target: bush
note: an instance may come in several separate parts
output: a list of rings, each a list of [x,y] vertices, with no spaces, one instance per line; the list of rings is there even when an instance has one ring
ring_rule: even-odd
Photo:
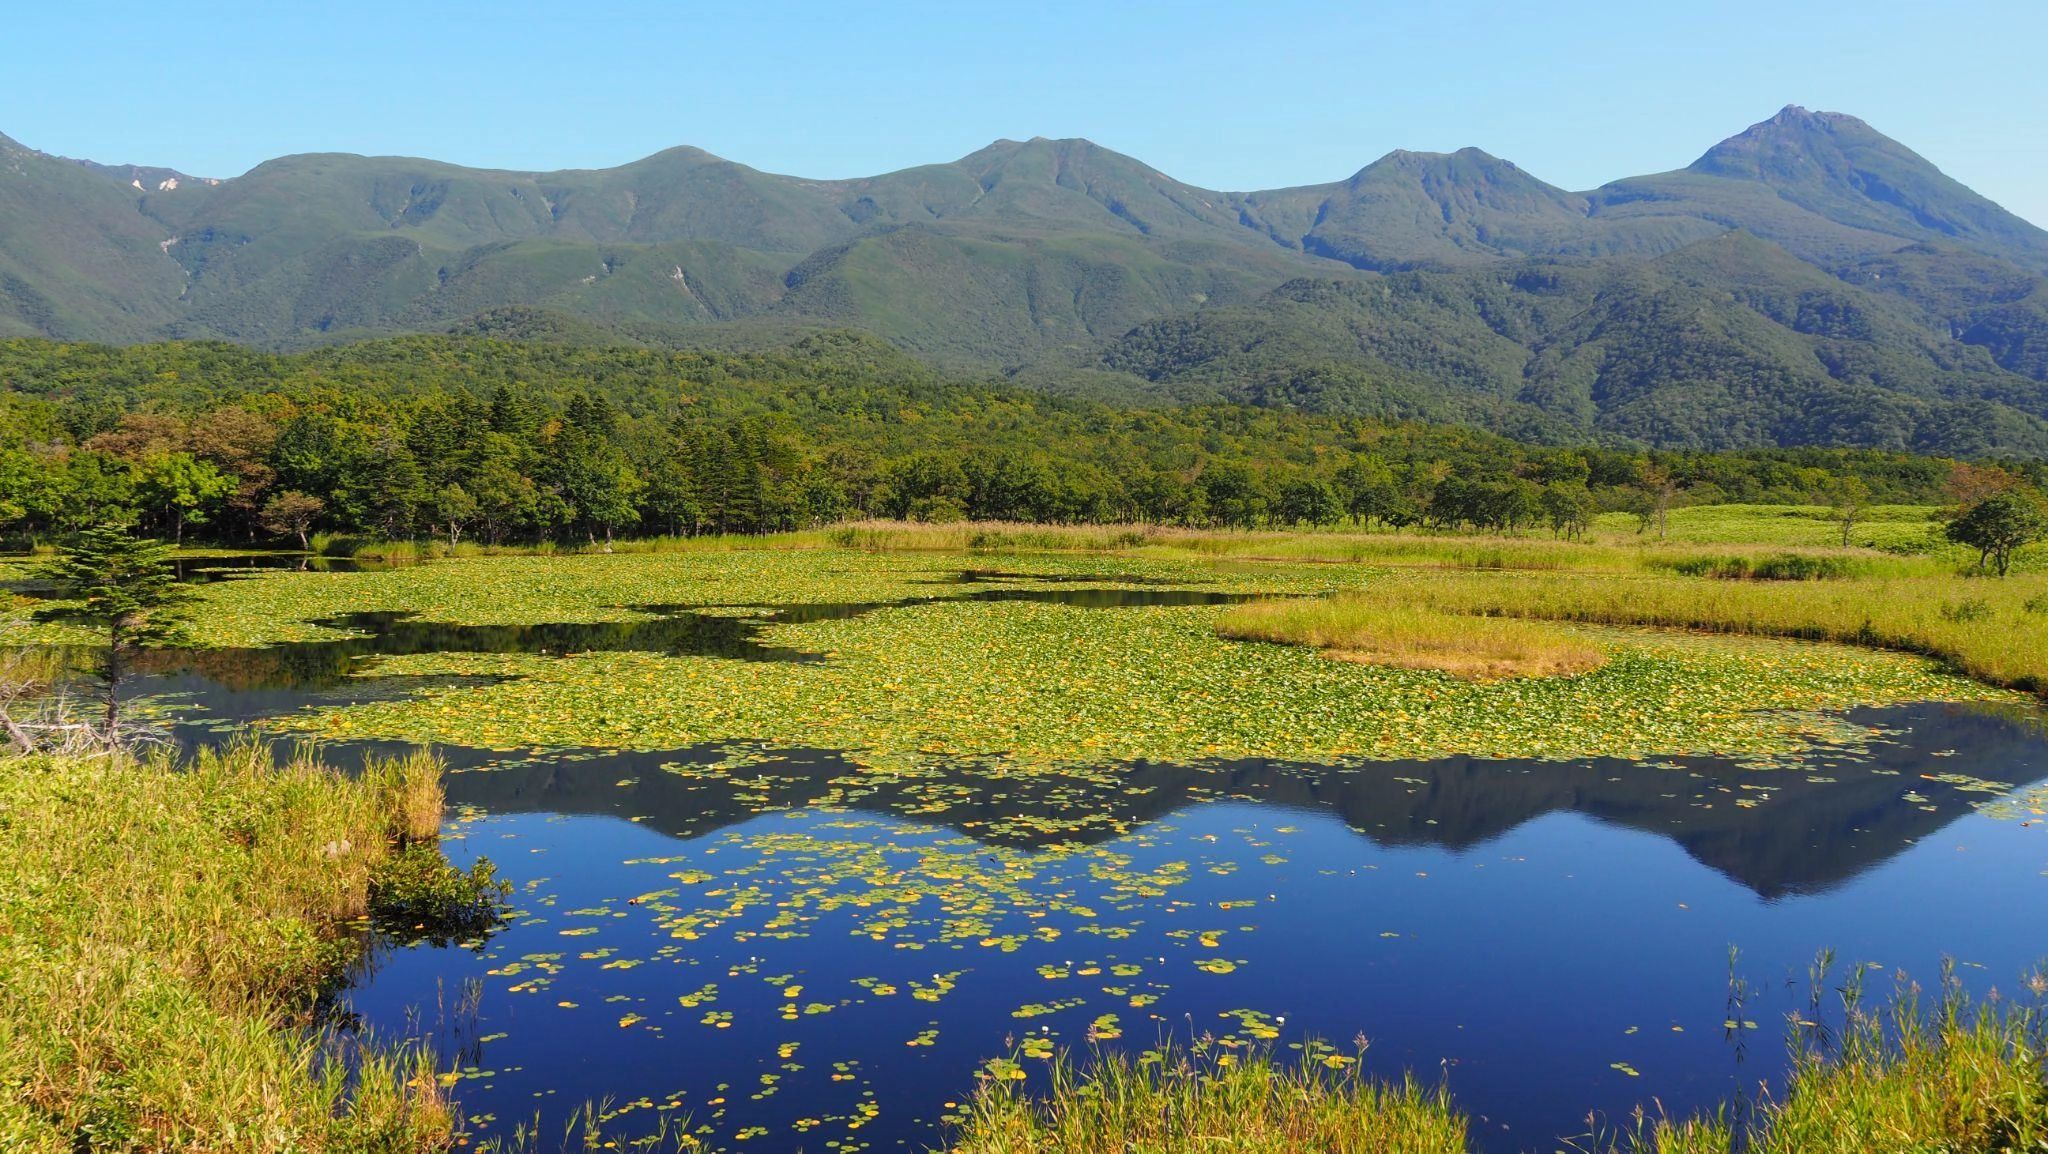
[[[511,884],[497,878],[494,863],[480,857],[466,873],[448,862],[436,845],[412,844],[383,861],[370,880],[370,913],[373,926],[387,937],[402,944],[480,942],[502,925]]]
[[[1955,623],[1968,623],[1987,619],[1993,616],[1993,610],[1989,602],[1981,598],[1966,598],[1956,602],[1944,602],[1939,608],[1939,613],[1944,620]]]

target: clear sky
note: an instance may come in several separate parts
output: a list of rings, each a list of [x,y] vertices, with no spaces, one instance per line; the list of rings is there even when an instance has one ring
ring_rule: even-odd
[[[1791,103],[1858,115],[2011,209],[2048,226],[2048,0],[1798,2],[1352,3],[1270,0],[1245,3],[865,2],[692,4],[676,0],[405,0],[50,0],[9,6],[0,131],[52,153],[228,177],[279,153],[328,150],[413,155],[514,169],[609,166],[685,143],[765,170],[817,177],[857,176],[961,156],[999,137],[1085,136],[1195,185],[1237,191],[1339,179],[1393,148],[1444,150],[1476,144],[1568,189],[1685,165],[1713,143]]]

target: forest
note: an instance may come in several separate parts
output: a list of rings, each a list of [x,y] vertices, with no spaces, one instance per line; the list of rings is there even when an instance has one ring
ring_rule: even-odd
[[[317,534],[389,540],[594,543],[620,536],[767,533],[855,518],[1162,524],[1233,528],[1347,523],[1575,534],[1600,512],[1634,511],[1646,529],[1673,506],[1727,503],[1864,504],[1957,502],[1956,480],[1992,470],[2042,481],[2044,464],[2020,460],[1970,462],[1881,450],[1652,451],[1621,441],[1537,446],[1466,428],[1222,404],[1146,409],[942,375],[869,336],[830,332],[773,352],[671,351],[516,342],[469,336],[404,337],[283,355],[200,341],[116,347],[26,339],[0,342],[0,535],[25,545],[114,520],[180,543],[312,542]]]

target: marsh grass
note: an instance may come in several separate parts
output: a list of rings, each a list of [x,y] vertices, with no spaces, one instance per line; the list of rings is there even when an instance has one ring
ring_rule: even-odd
[[[1996,685],[2048,694],[2048,615],[2030,611],[2027,604],[2048,593],[2048,574],[1962,581],[1952,577],[1905,577],[1803,582],[1722,581],[1698,578],[1601,574],[1526,574],[1446,574],[1426,580],[1404,578],[1371,585],[1360,598],[1383,605],[1417,607],[1445,613],[1620,625],[1654,626],[1840,642],[1929,655],[1969,676]]]
[[[305,760],[277,767],[267,750],[253,744],[199,754],[186,764],[112,757],[19,757],[0,766],[0,1071],[0,1149],[55,1152],[79,1149],[368,1151],[437,1149],[453,1141],[454,1120],[426,1053],[333,1038],[311,1028],[314,1002],[359,954],[370,879],[401,839],[417,831],[431,790],[425,766],[380,764],[353,780]]]
[[[1073,526],[1002,522],[961,522],[930,524],[913,522],[865,521],[845,524],[818,532],[829,545],[872,552],[969,552],[1052,551],[1113,552],[1156,543],[1172,531],[1149,525]],[[786,535],[799,543],[809,540],[810,534]]]
[[[1129,1151],[1228,1151],[1249,1154],[1291,1154],[1310,1150],[1335,1154],[1460,1154],[1467,1149],[1467,1124],[1442,1092],[1412,1082],[1384,1086],[1358,1074],[1354,1063],[1337,1069],[1281,1063],[1264,1051],[1240,1055],[1167,1047],[1136,1059],[1115,1051],[1097,1055],[1085,1073],[1077,1071],[1065,1054],[1051,1060],[1049,1090],[1041,1097],[1026,1096],[1012,1076],[1021,1074],[1015,1061],[997,1061],[982,1073],[949,1149],[955,1154],[1122,1154]]]
[[[393,564],[453,558],[591,553],[696,553],[741,550],[809,550],[844,548],[872,552],[1137,552],[1193,558],[1360,564],[1451,569],[1553,571],[1691,571],[1707,567],[1727,576],[1775,576],[1774,567],[1803,577],[1844,575],[1892,576],[1952,574],[1975,557],[1942,541],[1938,509],[1926,505],[1873,508],[1862,518],[1855,548],[1838,546],[1839,525],[1825,508],[1798,506],[1704,506],[1673,511],[1669,535],[1653,537],[1623,526],[1624,518],[1608,517],[1588,540],[1562,540],[1541,531],[1507,536],[1344,526],[1316,529],[1215,530],[1136,523],[1121,525],[1056,525],[1010,522],[935,523],[870,520],[768,535],[622,538],[608,544],[552,543],[494,546],[478,542],[400,541],[315,537],[315,552]],[[2034,547],[2018,560],[2022,569],[2048,563],[2048,548]]]
[[[769,547],[786,550],[823,549],[833,545],[827,530],[812,530],[769,535],[715,535],[620,538],[608,543],[561,543],[551,542],[496,545],[466,540],[451,545],[443,539],[393,540],[350,538],[314,539],[313,552],[321,556],[397,566],[443,560],[509,556],[573,556],[583,554],[645,554],[721,552]]]
[[[442,767],[435,757],[423,751],[370,763],[365,772],[365,778],[374,778],[373,784],[387,799],[394,835],[401,846],[437,840],[445,807],[445,794],[441,780]]]
[[[1352,564],[1423,569],[1606,572],[1678,572],[1769,579],[1857,576],[1951,576],[1971,558],[1945,545],[1930,544],[1927,550],[1902,554],[1789,539],[1752,518],[1734,522],[1757,528],[1756,540],[1712,534],[1710,540],[1655,539],[1633,534],[1607,534],[1590,541],[1561,540],[1545,534],[1510,536],[1357,529],[1299,530],[1204,530],[1152,525],[1069,526],[992,523],[929,524],[880,521],[851,523],[830,529],[745,539],[757,548],[851,548],[871,552],[958,552],[1025,551],[1105,553],[1129,552],[1166,558]]]
[[[1628,1133],[1598,1144],[1596,1150],[1643,1154],[1920,1154],[2017,1154],[2048,1149],[2048,1065],[2044,1065],[2045,1026],[2039,998],[2048,987],[2038,976],[2029,980],[2032,1002],[1972,1001],[1946,972],[1934,1008],[1924,1008],[1917,989],[1904,984],[1884,1010],[1865,1007],[1855,975],[1842,988],[1846,1020],[1834,1033],[1807,1022],[1792,1023],[1793,1069],[1782,1095],[1762,1099],[1743,1128],[1717,1117],[1682,1121],[1641,1119]]]
[[[1353,593],[1317,600],[1261,601],[1238,607],[1220,618],[1216,631],[1225,638],[1305,645],[1320,649],[1333,658],[1401,668],[1437,670],[1460,678],[1483,681],[1512,677],[1571,676],[1604,666],[1609,654],[1600,645],[1569,630],[1541,622],[1460,615]]]
[[[1827,1029],[1805,1016],[1791,1021],[1792,1069],[1782,1092],[1753,1104],[1739,1125],[1720,1114],[1678,1120],[1643,1111],[1621,1129],[1568,1140],[1566,1148],[1586,1154],[2020,1154],[2048,1149],[2048,1068],[2044,1068],[2044,1020],[2039,1000],[2048,983],[2030,978],[2033,1001],[1971,1000],[1946,972],[1934,1007],[1925,1007],[1916,988],[1904,983],[1882,1009],[1865,1006],[1857,973],[1841,986],[1843,1009],[1840,1028]],[[1034,1098],[1021,1090],[1023,1061],[1000,1059],[984,1069],[956,1121],[951,1154],[1122,1154],[1127,1151],[1261,1154],[1309,1150],[1382,1154],[1461,1154],[1468,1149],[1468,1123],[1444,1089],[1373,1082],[1345,1057],[1311,1043],[1305,1061],[1281,1062],[1270,1051],[1228,1052],[1197,1042],[1191,1049],[1166,1046],[1147,1055],[1099,1054],[1079,1073],[1065,1052],[1052,1057],[1047,1090]]]

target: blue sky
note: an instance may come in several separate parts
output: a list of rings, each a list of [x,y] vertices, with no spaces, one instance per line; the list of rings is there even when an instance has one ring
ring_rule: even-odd
[[[49,152],[227,177],[279,153],[326,150],[407,154],[513,169],[609,166],[684,143],[766,170],[821,177],[853,176],[957,157],[1000,137],[1085,136],[1197,185],[1233,190],[1337,180],[1393,148],[1483,147],[1569,189],[1686,164],[1711,144],[1790,103],[1857,114],[2013,210],[2048,225],[2048,83],[2040,78],[2048,0],[1989,0],[1979,3],[1576,3],[966,3],[666,3],[580,0],[527,3],[52,0],[9,12],[7,77],[0,84],[0,131]]]

